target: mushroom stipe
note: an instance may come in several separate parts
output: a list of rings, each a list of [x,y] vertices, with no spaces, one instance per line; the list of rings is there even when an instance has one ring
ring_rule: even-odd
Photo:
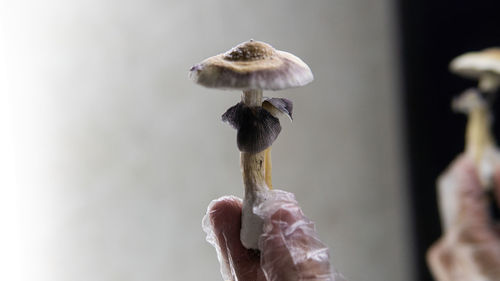
[[[240,152],[241,169],[245,190],[242,211],[242,224],[240,236],[243,245],[249,249],[258,249],[258,240],[262,233],[263,219],[254,213],[254,208],[266,199],[272,186],[271,146],[278,136],[281,130],[279,116],[286,116],[292,121],[293,103],[289,100],[281,98],[263,98],[262,90],[280,90],[293,87],[303,86],[313,81],[313,76],[309,67],[297,57],[289,53],[277,50],[265,43],[251,40],[238,45],[225,53],[211,57],[194,66],[190,69],[189,76],[195,83],[211,88],[242,90],[241,101],[227,110],[222,116],[222,120],[228,123],[237,130],[237,146]]]

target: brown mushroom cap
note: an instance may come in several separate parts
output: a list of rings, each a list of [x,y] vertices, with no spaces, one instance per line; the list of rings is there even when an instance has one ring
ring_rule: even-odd
[[[306,85],[313,80],[313,75],[309,67],[299,58],[287,52],[276,50],[268,44],[261,42],[251,40],[238,45],[225,53],[211,57],[192,67],[189,74],[190,78],[197,83],[206,87],[228,89],[251,90],[277,90]]]
[[[470,78],[480,78],[483,74],[488,73],[496,74],[500,76],[500,48],[496,47],[492,47],[478,52],[470,52],[459,56],[452,60],[450,64],[450,70],[455,73]]]

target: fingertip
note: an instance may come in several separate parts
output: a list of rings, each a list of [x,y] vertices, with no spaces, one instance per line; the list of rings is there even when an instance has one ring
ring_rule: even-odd
[[[209,205],[208,212],[213,231],[217,240],[217,244],[222,248],[222,255],[225,262],[229,264],[232,269],[232,274],[236,276],[238,280],[252,280],[257,276],[262,276],[263,274],[260,268],[260,254],[258,251],[245,249],[240,240],[242,205],[242,200],[236,197],[230,196],[226,196],[214,201]]]
[[[231,196],[225,196],[211,202],[208,208],[207,213],[209,214],[210,220],[212,224],[216,230],[220,230],[225,227],[239,222],[241,218],[241,214],[242,204],[241,199]]]
[[[202,227],[206,234],[206,240],[215,247],[220,265],[221,274],[225,280],[232,279],[233,274],[231,269],[231,265],[229,259],[230,254],[225,235],[226,219],[228,217],[230,218],[235,216],[238,212],[238,206],[241,206],[241,201],[239,198],[232,196],[225,196],[218,199],[214,200],[208,205],[206,214],[202,221]],[[241,207],[239,207],[240,211]]]
[[[439,177],[438,181],[438,185],[440,189],[442,189],[447,186],[452,188],[453,193],[459,194],[472,192],[475,191],[482,191],[482,189],[477,170],[477,168],[472,157],[468,153],[463,153],[453,160],[446,171]]]
[[[443,188],[453,186],[454,193],[458,191],[456,187],[457,183],[460,183],[465,181],[469,181],[468,178],[476,178],[473,159],[467,153],[462,153],[453,160],[444,171],[437,179],[437,186],[442,194]]]
[[[233,232],[238,231],[241,224],[241,199],[233,196],[225,196],[218,199],[214,200],[208,205],[206,214],[202,220],[202,228],[207,234],[206,240],[217,248],[217,245],[221,245],[225,244],[224,232],[225,233],[229,231]]]

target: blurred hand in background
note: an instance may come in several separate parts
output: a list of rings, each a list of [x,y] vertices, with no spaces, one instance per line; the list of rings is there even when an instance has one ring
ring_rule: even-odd
[[[473,159],[463,154],[455,160],[441,177],[438,184],[440,210],[443,223],[443,236],[428,251],[428,263],[434,276],[437,281],[459,281],[500,280],[500,226],[492,220],[489,210],[488,196],[480,183]],[[500,204],[500,165],[495,165],[494,179],[495,185],[496,203]]]

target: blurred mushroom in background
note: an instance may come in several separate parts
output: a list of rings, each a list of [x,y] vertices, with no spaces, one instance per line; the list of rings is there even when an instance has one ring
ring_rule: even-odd
[[[455,111],[465,113],[468,118],[465,137],[465,152],[456,159],[438,181],[438,196],[443,232],[442,238],[429,249],[427,259],[432,272],[437,281],[500,280],[500,232],[497,221],[499,213],[498,208],[500,201],[500,155],[492,133],[492,122],[493,118],[491,110],[495,95],[500,85],[500,48],[490,48],[483,51],[467,53],[458,57],[451,62],[450,71],[466,77],[478,79],[478,88],[467,89],[452,101],[452,106]]]

